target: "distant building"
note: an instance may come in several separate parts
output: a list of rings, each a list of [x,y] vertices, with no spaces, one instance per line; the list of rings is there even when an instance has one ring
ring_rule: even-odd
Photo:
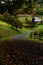
[[[39,18],[35,16],[34,18],[34,22],[41,22],[41,18],[40,20]]]

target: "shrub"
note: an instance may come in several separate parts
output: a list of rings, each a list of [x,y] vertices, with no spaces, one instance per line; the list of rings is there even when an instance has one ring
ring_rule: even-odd
[[[3,16],[4,15],[0,14],[0,20],[3,20]]]
[[[34,40],[37,36],[37,32],[35,31],[33,35],[34,35]]]
[[[25,23],[28,24],[31,22],[31,21],[26,18],[25,19]]]
[[[7,22],[8,22],[9,16],[10,16],[8,12],[7,14],[6,11],[3,15],[3,20]]]

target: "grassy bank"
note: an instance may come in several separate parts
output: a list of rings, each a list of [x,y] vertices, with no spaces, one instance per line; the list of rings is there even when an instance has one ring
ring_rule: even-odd
[[[6,23],[7,22],[1,21],[0,22],[0,41],[2,41],[6,39],[8,39],[12,37],[14,37],[20,34],[22,34],[29,31],[30,29],[31,28],[26,28],[24,27],[21,29],[18,28],[17,32],[15,28],[13,29],[12,30],[11,25]]]
[[[18,31],[20,30],[16,31],[15,28],[13,29],[10,27],[12,26],[2,21],[0,21],[0,41],[7,39],[13,36],[15,36],[22,33],[23,32]]]

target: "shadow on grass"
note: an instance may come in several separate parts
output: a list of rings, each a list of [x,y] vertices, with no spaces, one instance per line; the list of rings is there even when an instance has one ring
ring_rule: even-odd
[[[9,27],[19,33],[23,33],[21,31],[17,29],[17,31],[15,27]]]
[[[30,28],[31,29],[35,27],[39,27],[37,26],[23,26],[26,28]]]

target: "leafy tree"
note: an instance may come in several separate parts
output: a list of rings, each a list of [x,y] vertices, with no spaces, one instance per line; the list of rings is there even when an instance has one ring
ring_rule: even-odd
[[[38,0],[0,0],[0,13],[3,13],[8,10],[8,13],[13,14],[14,11],[14,15],[16,13],[17,14],[18,9],[25,6],[23,6],[24,2],[26,4],[26,8],[24,8],[24,12],[26,13],[27,11],[27,14],[30,10],[32,12],[33,9],[34,11],[34,7],[38,4],[35,4],[39,1]],[[2,1],[5,3],[1,3],[1,1]],[[15,5],[16,5],[16,6],[15,7]]]
[[[8,13],[12,14],[14,10],[15,11],[16,9],[16,12],[18,8],[19,9],[23,4],[25,0],[4,0],[2,1],[6,3],[1,3],[2,0],[0,2],[0,12],[3,13],[7,10],[8,10]],[[16,5],[16,6],[15,7],[15,5]]]
[[[15,20],[13,24],[12,24],[15,28],[16,26],[16,31],[17,29],[18,28],[22,28],[23,27],[22,23],[18,20]]]
[[[17,32],[17,28],[22,28],[23,26],[22,22],[20,22],[17,18],[13,17],[10,17],[9,19],[9,23],[10,23],[12,28],[15,27],[16,29]]]
[[[8,22],[10,14],[9,16],[9,13],[5,12],[3,15],[3,20],[7,22]]]

